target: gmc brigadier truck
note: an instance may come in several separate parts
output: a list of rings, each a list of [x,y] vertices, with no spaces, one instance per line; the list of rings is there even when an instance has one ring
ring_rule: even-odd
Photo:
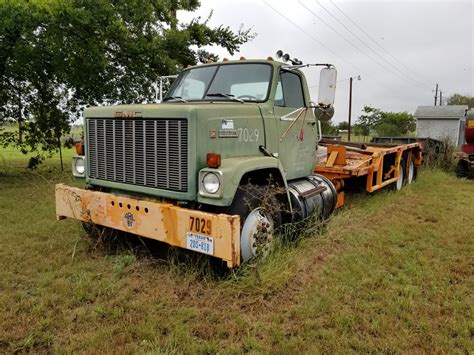
[[[332,118],[337,70],[330,64],[303,64],[285,54],[286,63],[274,60],[270,57],[265,60],[238,60],[204,64],[188,68],[181,72],[160,104],[120,105],[87,108],[84,113],[84,144],[77,147],[79,154],[72,159],[74,177],[85,180],[85,189],[60,184],[56,186],[56,212],[58,219],[69,217],[78,219],[86,223],[131,233],[219,258],[231,269],[252,258],[265,254],[279,224],[304,219],[316,213],[323,219],[328,217],[338,204],[342,206],[344,179],[355,176],[368,176],[367,188],[369,192],[393,183],[401,184],[406,174],[413,179],[416,167],[421,163],[417,144],[385,150],[340,145],[317,148],[322,135],[319,120]],[[315,104],[311,101],[306,80],[299,68],[322,65],[319,86],[319,103]],[[322,164],[317,157],[324,157]]]

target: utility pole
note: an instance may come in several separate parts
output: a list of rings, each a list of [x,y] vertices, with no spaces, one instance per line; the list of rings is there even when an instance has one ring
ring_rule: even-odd
[[[438,82],[436,85],[435,93],[435,97],[434,106],[438,105],[437,104],[438,90]]]
[[[354,78],[350,77],[350,82],[349,101],[349,105],[348,124],[348,140],[350,143],[351,137],[351,119],[352,101],[352,87],[353,79]]]
[[[442,106],[442,91],[440,91],[440,106]]]

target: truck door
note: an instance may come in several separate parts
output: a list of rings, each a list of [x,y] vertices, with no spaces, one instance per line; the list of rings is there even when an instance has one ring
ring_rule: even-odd
[[[303,80],[298,72],[286,70],[281,70],[279,76],[274,103],[274,111],[278,132],[279,158],[286,172],[286,177],[288,180],[305,176],[311,174],[314,167],[317,139],[317,133],[316,122],[312,110],[308,108],[309,102],[309,98],[305,98],[303,87]]]

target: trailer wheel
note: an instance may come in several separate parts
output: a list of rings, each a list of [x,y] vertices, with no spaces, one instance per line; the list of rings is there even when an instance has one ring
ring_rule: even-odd
[[[246,184],[239,187],[231,206],[224,211],[228,214],[235,214],[240,216],[241,226],[241,258],[243,262],[247,261],[254,258],[265,258],[270,250],[275,233],[275,230],[281,225],[282,221],[280,205],[276,196],[271,187],[267,186],[259,186],[251,184]]]
[[[414,164],[413,159],[411,159],[408,166],[407,171],[406,183],[409,184],[416,180],[417,174],[417,169]]]
[[[460,178],[464,178],[468,176],[469,172],[469,164],[466,160],[460,159],[459,158],[456,168],[456,176]]]
[[[403,187],[404,183],[405,169],[405,162],[403,159],[400,163],[399,170],[399,174],[398,179],[395,184],[395,187],[396,191],[400,191]]]

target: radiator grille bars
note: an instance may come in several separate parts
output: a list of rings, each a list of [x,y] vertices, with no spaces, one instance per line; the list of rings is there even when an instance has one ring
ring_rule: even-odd
[[[88,171],[91,178],[183,192],[187,192],[188,158],[188,128],[186,119],[87,119]]]

